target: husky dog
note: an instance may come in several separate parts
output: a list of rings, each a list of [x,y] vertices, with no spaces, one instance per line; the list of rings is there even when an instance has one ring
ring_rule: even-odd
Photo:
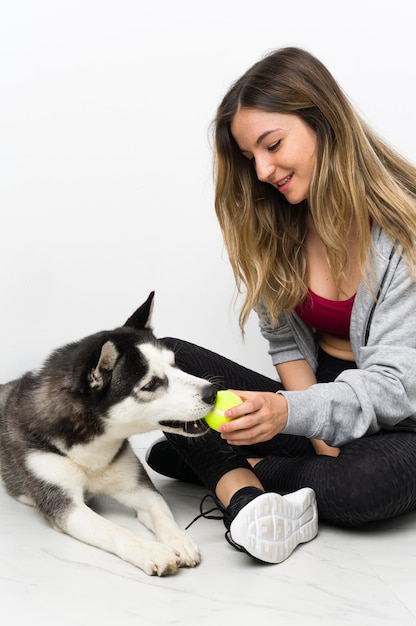
[[[36,506],[53,527],[84,542],[114,554],[151,575],[165,575],[173,573],[181,566],[192,567],[200,562],[200,553],[194,541],[176,525],[168,505],[155,488],[128,441],[130,435],[158,429],[187,436],[201,436],[208,428],[202,418],[213,408],[217,390],[208,381],[187,374],[175,366],[174,354],[156,339],[150,327],[154,291],[145,303],[128,319],[124,326],[111,331],[103,331],[55,350],[39,369],[28,373],[19,379],[0,386],[0,454],[2,478],[9,494],[25,504]],[[154,533],[156,541],[145,540],[100,516],[87,506],[88,498],[104,493],[135,511],[139,520]]]

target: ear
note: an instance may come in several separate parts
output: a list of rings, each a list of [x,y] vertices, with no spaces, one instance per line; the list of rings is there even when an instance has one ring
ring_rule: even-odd
[[[153,309],[153,301],[155,293],[156,292],[152,291],[144,304],[141,305],[135,312],[126,322],[123,326],[132,327],[139,330],[149,329],[150,331],[151,327],[151,320]]]
[[[103,344],[97,364],[88,374],[88,382],[91,389],[101,390],[106,386],[111,378],[112,372],[119,357],[119,353],[116,347],[112,341],[108,341]]]

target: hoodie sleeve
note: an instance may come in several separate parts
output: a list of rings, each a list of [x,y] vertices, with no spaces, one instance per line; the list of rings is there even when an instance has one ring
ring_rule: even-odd
[[[288,421],[284,433],[324,439],[329,445],[340,446],[357,438],[374,433],[383,428],[408,428],[416,430],[416,281],[410,277],[405,262],[399,262],[374,309],[367,343],[355,349],[358,369],[346,370],[333,383],[318,383],[304,391],[281,391],[288,403]],[[362,338],[364,334],[363,325],[354,331]]]
[[[269,353],[275,366],[285,362],[306,359],[314,371],[316,371],[317,365],[317,346],[312,332],[302,320],[294,313],[280,315],[278,326],[272,326],[269,317],[263,309],[259,317],[259,325],[262,336],[267,340],[269,347]]]

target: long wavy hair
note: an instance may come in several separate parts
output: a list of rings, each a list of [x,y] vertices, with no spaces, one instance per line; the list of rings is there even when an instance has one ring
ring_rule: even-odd
[[[361,275],[365,278],[371,256],[371,221],[378,223],[401,252],[412,276],[415,270],[416,200],[416,168],[379,138],[357,113],[327,68],[315,57],[302,49],[291,47],[272,52],[254,65],[232,85],[219,106],[213,126],[214,136],[215,208],[234,275],[238,294],[246,292],[239,318],[242,333],[252,308],[265,308],[275,325],[281,313],[290,311],[307,296],[307,271],[305,247],[308,220],[312,218],[326,248],[328,261],[335,283],[339,285],[348,263],[348,233],[354,223],[359,240]],[[242,155],[229,129],[234,116],[241,108],[252,108],[268,112],[297,115],[317,133],[317,157],[308,198],[298,205],[292,205],[272,185],[260,182],[250,161]]]

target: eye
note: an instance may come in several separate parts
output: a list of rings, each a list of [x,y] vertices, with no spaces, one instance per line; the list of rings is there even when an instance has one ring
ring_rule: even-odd
[[[279,140],[267,148],[269,152],[274,152],[279,148],[281,144],[281,140]]]
[[[161,380],[155,377],[154,377],[144,386],[142,387],[142,391],[150,392],[154,392],[161,386],[162,382]]]

